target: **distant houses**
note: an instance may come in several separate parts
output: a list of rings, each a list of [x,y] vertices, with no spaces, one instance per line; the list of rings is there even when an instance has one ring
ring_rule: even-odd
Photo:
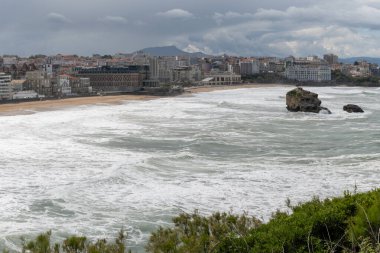
[[[223,55],[217,56],[186,54],[175,56],[152,56],[142,51],[131,54],[95,55],[88,57],[58,54],[53,56],[37,55],[26,58],[11,55],[0,57],[0,100],[23,99],[34,97],[56,98],[130,92],[139,92],[145,89],[153,90],[162,86],[167,87],[168,85],[184,87],[198,85],[235,85],[247,81],[260,81],[315,82],[331,82],[337,76],[343,80],[352,80],[349,78],[366,78],[380,76],[380,69],[378,65],[369,63],[365,61],[358,61],[353,64],[341,64],[337,55],[327,54],[321,58],[317,56],[297,57],[290,56],[285,58],[271,57],[243,57]]]

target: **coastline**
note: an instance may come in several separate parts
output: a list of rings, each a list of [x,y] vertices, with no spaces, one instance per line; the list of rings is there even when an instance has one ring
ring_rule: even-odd
[[[142,101],[163,98],[167,96],[136,95],[127,94],[129,95],[91,96],[93,97],[79,97],[59,99],[13,103],[0,104],[0,116],[6,116],[23,115],[32,114],[38,111],[58,110],[71,107],[86,105],[102,105],[106,104],[111,105],[120,104],[125,101]],[[221,86],[202,86],[185,88],[185,92],[179,96],[184,96],[198,93],[209,92],[220,90],[229,90],[247,88],[259,88],[268,87],[289,86],[293,86],[286,84],[239,84],[241,85]]]
[[[26,102],[14,103],[0,104],[0,116],[8,116],[26,114],[31,114],[37,111],[42,111],[57,110],[72,107],[86,105],[100,105],[109,104],[109,105],[122,103],[123,101],[136,100],[148,100],[157,98],[153,96],[141,95],[116,95],[114,96],[103,96],[81,97],[47,100]]]

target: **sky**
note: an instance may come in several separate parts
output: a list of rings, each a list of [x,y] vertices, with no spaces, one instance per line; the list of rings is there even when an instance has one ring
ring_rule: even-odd
[[[297,56],[320,55],[333,52],[341,57],[362,56],[380,57],[380,0],[190,0],[37,0],[0,0],[0,54],[14,54],[25,56],[36,54],[76,54],[80,55],[128,53],[147,47],[174,45],[189,52],[200,51],[211,54],[224,54],[246,56],[272,56],[283,57],[291,55]]]

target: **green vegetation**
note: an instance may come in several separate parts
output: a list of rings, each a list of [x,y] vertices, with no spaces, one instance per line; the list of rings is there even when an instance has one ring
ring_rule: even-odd
[[[146,249],[150,252],[158,253],[207,252],[250,252],[254,253],[269,252],[358,252],[363,253],[380,252],[379,239],[380,233],[380,191],[376,190],[368,193],[351,195],[347,191],[343,197],[331,199],[321,200],[316,198],[306,203],[293,206],[288,203],[291,213],[277,211],[268,223],[262,224],[254,218],[247,215],[236,216],[229,214],[215,214],[209,217],[203,217],[196,213],[189,215],[184,214],[174,219],[175,228],[161,228],[152,234]]]
[[[62,244],[56,243],[58,244],[51,245],[51,231],[41,234],[34,240],[29,241],[24,243],[22,248],[22,252],[24,253],[28,252],[33,253],[61,253],[59,252],[68,253],[126,253],[125,238],[126,240],[125,234],[123,230],[121,230],[118,235],[114,242],[109,242],[104,239],[100,239],[95,242],[88,241],[86,237],[82,237],[74,236],[68,238],[64,240]]]
[[[193,214],[183,214],[173,219],[175,226],[174,228],[161,228],[152,235],[146,248],[148,252],[195,252],[230,252],[231,248],[235,252],[246,252],[249,248],[248,242],[244,241],[249,237],[249,232],[253,229],[257,228],[261,223],[260,221],[247,215],[236,216],[231,214],[223,213],[216,213],[207,218],[202,216],[196,212]]]
[[[100,59],[113,59],[112,55],[104,55],[100,57],[102,58]]]
[[[258,83],[262,84],[269,83],[293,83],[293,81],[285,78],[284,76],[278,73],[259,73],[261,74],[257,74],[248,76],[242,76],[242,78],[243,82],[250,83]]]
[[[237,215],[229,213],[216,213],[208,217],[200,215],[197,211],[192,214],[182,214],[173,219],[174,226],[169,228],[160,228],[152,234],[146,246],[146,251],[154,253],[246,253],[259,253],[266,252],[281,253],[286,252],[293,253],[310,252],[319,253],[325,252],[331,253],[335,252],[348,253],[380,253],[380,190],[375,190],[366,193],[352,194],[346,191],[343,197],[321,200],[315,196],[311,201],[301,204],[293,205],[287,200],[288,212],[277,211],[267,223],[263,223],[259,220],[247,214]],[[51,233],[40,234],[35,240],[23,243],[23,252],[40,253],[122,253],[126,252],[124,231],[121,231],[114,242],[108,242],[104,239],[93,242],[88,241],[85,237],[78,237],[74,236],[67,239],[61,244],[51,245],[50,239]]]
[[[362,86],[365,85],[379,85],[380,79],[380,77],[375,76],[363,77],[353,77],[346,75],[339,70],[333,70],[332,73],[332,80],[333,80],[338,84],[349,84]]]
[[[301,96],[301,92],[297,89],[294,89],[292,90],[287,93],[287,96],[294,97],[299,97]]]

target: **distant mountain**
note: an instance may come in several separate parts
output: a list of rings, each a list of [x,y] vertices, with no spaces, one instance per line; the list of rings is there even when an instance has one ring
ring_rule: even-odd
[[[350,64],[352,64],[356,61],[361,61],[363,60],[368,62],[369,63],[379,64],[380,66],[380,58],[370,57],[352,57],[350,58],[345,58],[339,59],[339,62]]]
[[[152,47],[139,50],[151,55],[152,56],[189,56],[193,58],[197,58],[205,57],[209,56],[201,52],[190,53],[183,51],[179,49],[175,46],[164,46],[162,47]]]

